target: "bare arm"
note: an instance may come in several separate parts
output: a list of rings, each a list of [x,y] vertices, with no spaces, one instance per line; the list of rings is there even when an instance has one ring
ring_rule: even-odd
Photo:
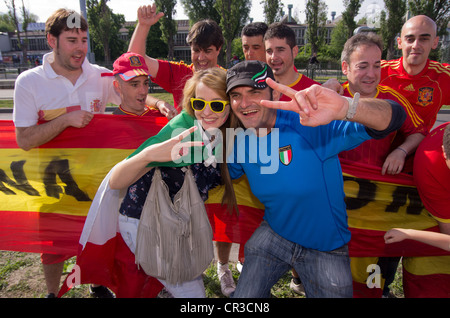
[[[170,104],[151,95],[147,95],[146,102],[147,105],[157,109],[165,116],[166,116],[169,121],[171,119],[178,114],[176,110],[173,105]]]
[[[403,169],[406,157],[414,152],[417,148],[420,143],[425,137],[422,133],[416,133],[408,136],[402,144],[397,148],[392,151],[387,157],[383,165],[382,170],[383,176],[385,173],[392,174],[396,174],[400,173]]]
[[[390,230],[386,233],[384,237],[387,244],[401,241],[405,239],[409,239],[414,240],[437,247],[445,250],[450,252],[450,235],[445,233],[441,233],[426,231],[410,229],[403,229],[395,228]]]
[[[188,154],[191,147],[204,145],[203,143],[198,141],[186,142],[180,142],[198,128],[195,126],[188,129],[176,136],[164,142],[152,145],[144,149],[134,156],[121,162],[115,166],[110,177],[109,184],[112,189],[121,189],[126,188],[136,181],[146,173],[152,169],[146,166],[151,162],[165,162],[177,160]]]
[[[274,101],[262,101],[262,105],[267,107],[283,109],[297,112],[300,116],[300,122],[306,126],[315,126],[327,124],[334,120],[341,120],[345,118],[349,107],[349,103],[346,98],[334,91],[319,85],[314,85],[304,90],[296,91],[284,85],[277,83],[271,79],[267,79],[267,83],[274,89],[291,98],[292,100],[288,102]],[[379,99],[360,99],[358,105],[355,115],[352,120],[372,129],[381,131],[388,128],[392,117],[392,108],[389,102]]]
[[[153,25],[165,14],[161,13],[156,13],[156,4],[152,5],[144,6],[139,7],[137,12],[138,22],[136,27],[131,38],[130,43],[128,49],[129,52],[133,52],[141,55],[145,57],[145,60],[150,73],[152,76],[156,76],[159,68],[159,64],[157,60],[146,55],[146,40],[151,27]]]
[[[41,124],[28,127],[16,127],[16,140],[19,147],[27,151],[35,147],[37,147],[48,142],[60,134],[65,128],[70,127],[83,128],[91,121],[94,115],[88,111],[79,110],[78,111],[70,112],[60,116],[48,122]]]

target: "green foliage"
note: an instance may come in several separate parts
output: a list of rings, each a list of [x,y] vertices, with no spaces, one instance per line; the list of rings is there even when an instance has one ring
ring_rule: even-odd
[[[232,41],[236,38],[238,38],[243,27],[247,22],[251,6],[251,0],[217,0],[214,6],[221,16],[220,23],[225,41],[226,61],[229,61],[232,55]]]
[[[264,11],[265,21],[268,25],[274,22],[280,21],[282,17],[283,7],[282,3],[281,3],[277,0],[262,0],[259,4],[263,5]]]
[[[12,20],[9,14],[0,14],[0,32],[14,32],[15,30],[14,22]]]
[[[325,38],[325,26],[327,19],[327,6],[323,0],[308,0],[306,6],[306,24],[308,24],[308,28],[306,34],[307,40],[311,45],[311,49],[313,53],[317,53],[320,47],[323,46]]]
[[[448,24],[450,21],[450,2],[447,0],[408,0],[408,6],[412,16],[421,15],[425,15],[429,17],[436,22],[437,28],[437,36],[445,36],[448,34],[447,29]],[[440,44],[437,50],[432,50],[429,57],[433,60],[440,61],[438,60],[448,61],[449,58],[445,59],[446,52],[440,48]],[[447,49],[447,55],[448,53],[448,47]]]
[[[168,47],[168,58],[173,60],[174,51],[173,46],[174,48],[174,37],[177,31],[176,21],[172,18],[176,12],[175,8],[177,1],[175,0],[156,0],[155,2],[157,7],[157,11],[164,13],[164,17],[159,20],[160,24],[161,35],[161,39],[165,42]]]
[[[405,21],[404,18],[406,11],[406,0],[384,0],[387,11],[387,15],[384,11],[381,14],[381,24],[380,22],[381,35],[384,41],[385,47],[384,51],[387,59],[389,60],[394,58],[395,51],[396,47],[396,35],[400,32],[403,25]]]
[[[221,18],[215,6],[216,0],[181,0],[181,4],[189,19],[191,26],[198,21],[205,19],[211,19],[219,23]]]
[[[348,38],[352,36],[354,28],[355,30],[357,26],[357,25],[355,21],[355,18],[358,13],[361,6],[362,0],[344,0],[345,9],[343,13],[342,14],[342,21],[346,27],[347,33]]]
[[[447,27],[450,20],[450,2],[447,0],[408,0],[408,6],[412,16],[419,15],[423,14],[429,17],[435,21],[437,26],[437,31],[438,36],[447,35]]]
[[[162,38],[162,32],[160,26],[160,21],[158,21],[150,30],[146,40],[146,54],[151,57],[156,58],[166,59],[168,55],[168,47],[167,43]],[[135,29],[136,25],[128,27],[128,37],[130,40]],[[128,41],[125,46],[128,47],[129,43]]]
[[[348,26],[345,24],[343,20],[339,20],[336,26],[333,30],[331,36],[331,42],[328,46],[328,51],[329,55],[333,58],[339,59],[345,43],[347,41],[349,32]]]
[[[103,60],[107,64],[109,64],[119,56],[126,50],[125,43],[119,36],[119,30],[125,22],[125,17],[121,14],[114,14],[111,9],[107,5],[107,0],[87,0],[86,3],[88,23],[92,46],[92,50],[94,51],[97,60]]]

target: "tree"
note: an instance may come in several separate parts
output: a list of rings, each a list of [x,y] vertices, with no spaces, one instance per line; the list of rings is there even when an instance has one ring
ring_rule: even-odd
[[[90,34],[93,44],[93,49],[96,56],[103,57],[105,64],[111,64],[112,60],[118,57],[125,49],[125,42],[119,38],[119,31],[125,22],[125,17],[121,14],[114,14],[107,4],[107,0],[87,0],[86,4],[88,21]]]
[[[396,37],[400,32],[405,20],[404,18],[406,13],[406,0],[384,0],[387,11],[388,12],[382,11],[381,16],[380,23],[381,35],[383,39],[385,45],[386,57],[387,60],[393,59],[395,51],[396,45]]]
[[[234,38],[239,37],[242,29],[248,19],[251,5],[251,0],[216,0],[215,7],[221,17],[220,21],[220,25],[222,29],[223,34],[226,45],[226,61],[230,61],[232,52],[232,42]]]
[[[36,22],[37,16],[29,12],[25,7],[23,0],[22,1],[22,6],[20,10],[21,16],[19,16],[17,12],[17,8],[15,0],[3,0],[8,9],[8,13],[9,19],[3,21],[9,21],[10,25],[16,32],[18,40],[18,46],[22,53],[22,63],[26,63],[27,61],[28,40],[27,33],[28,24],[32,22]],[[21,31],[25,33],[25,39],[22,38]],[[21,23],[22,28],[19,27]]]
[[[334,58],[339,59],[345,43],[349,37],[348,36],[348,29],[343,20],[339,20],[336,24],[336,25],[333,29],[331,35],[331,41],[329,45],[328,50],[329,54]]]
[[[327,6],[324,1],[320,0],[308,0],[306,4],[306,23],[308,24],[308,28],[306,34],[307,40],[311,47],[311,53],[313,54],[318,52],[320,46],[324,43],[325,35],[325,26],[327,18]]]
[[[163,59],[167,58],[168,54],[168,47],[165,41],[162,40],[162,32],[160,26],[160,21],[159,21],[152,27],[151,27],[148,35],[146,41],[146,55],[157,58]],[[130,40],[135,29],[136,25],[128,27],[128,37]],[[125,46],[128,47],[129,43]]]
[[[363,0],[344,0],[344,3],[345,9],[342,14],[342,20],[345,25],[347,29],[347,38],[349,38],[353,35],[353,31],[356,29],[357,25],[355,21],[355,17],[357,16]]]
[[[283,7],[281,3],[277,0],[264,0],[260,2],[261,6],[262,4],[264,9],[265,23],[270,24],[277,21],[280,21],[282,17]]]
[[[177,31],[177,26],[173,16],[176,12],[175,8],[177,1],[175,0],[155,0],[156,5],[157,7],[157,11],[164,13],[164,16],[160,20],[161,23],[160,28],[162,32],[162,37],[164,41],[168,44],[168,59],[173,61],[174,55],[174,37]]]
[[[447,0],[409,0],[408,5],[411,15],[425,15],[429,17],[435,21],[437,25],[437,32],[438,36],[447,35],[447,26],[450,20],[450,2]]]
[[[0,14],[0,32],[14,32],[16,28],[15,27],[14,23],[11,18],[11,16],[7,13],[5,14]]]
[[[191,25],[192,25],[198,21],[205,19],[211,19],[220,24],[220,16],[217,10],[214,5],[217,0],[181,0],[181,3],[184,9],[184,10],[188,17]]]

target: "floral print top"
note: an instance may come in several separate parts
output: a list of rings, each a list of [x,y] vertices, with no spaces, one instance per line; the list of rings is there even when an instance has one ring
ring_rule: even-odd
[[[152,180],[155,169],[154,168],[129,187],[120,207],[119,212],[124,215],[138,219],[140,219],[141,214]],[[202,163],[198,163],[190,166],[192,172],[200,194],[204,202],[208,199],[208,191],[221,184],[220,164],[218,164],[216,168],[211,165],[207,167]],[[167,184],[169,190],[169,194],[172,200],[177,192],[180,190],[184,180],[184,173],[181,169],[176,167],[159,167],[163,181]]]

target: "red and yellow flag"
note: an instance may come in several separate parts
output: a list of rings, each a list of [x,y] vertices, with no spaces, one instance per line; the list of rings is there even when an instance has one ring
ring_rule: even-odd
[[[130,154],[144,141],[157,133],[168,121],[163,117],[140,117],[105,115],[95,115],[91,123],[83,129],[68,128],[52,141],[38,148],[27,151],[20,150],[15,141],[13,121],[0,121],[0,199],[2,203],[0,209],[0,250],[7,250],[56,254],[78,255],[78,263],[86,268],[92,268],[92,257],[108,255],[113,258],[114,249],[123,243],[111,241],[112,236],[97,244],[88,238],[81,244],[83,249],[80,254],[80,235],[85,225],[87,215],[99,187],[111,168]],[[351,258],[365,258],[387,256],[422,257],[450,255],[444,251],[421,243],[410,241],[386,245],[383,238],[385,232],[392,227],[412,228],[423,230],[437,230],[437,222],[429,214],[423,206],[410,175],[382,176],[378,168],[342,161],[349,226],[353,236],[349,244]],[[264,207],[251,193],[247,179],[243,177],[234,183],[240,211],[240,215],[230,214],[220,205],[223,189],[219,187],[211,191],[207,202],[207,210],[214,233],[214,240],[239,243],[242,247],[263,219]],[[92,282],[95,276],[98,283],[117,288],[121,285],[120,274],[115,273],[117,262],[108,264],[104,262],[98,265],[98,271],[92,270],[92,274],[84,273],[82,283]],[[449,278],[449,262],[422,262],[423,265],[410,266],[413,277],[439,274]],[[369,274],[365,270],[351,268],[354,272],[354,280],[361,284]],[[110,248],[99,253],[100,245]],[[423,266],[433,266],[432,273]],[[124,297],[131,295],[123,292]],[[144,275],[138,279],[146,279]]]

